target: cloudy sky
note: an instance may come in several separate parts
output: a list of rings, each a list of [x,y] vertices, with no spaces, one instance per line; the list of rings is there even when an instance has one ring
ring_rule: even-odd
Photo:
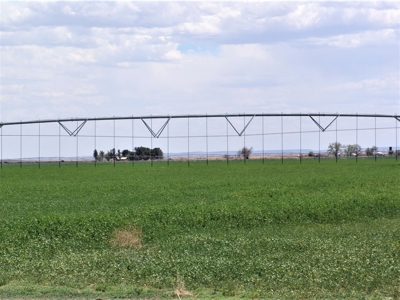
[[[168,114],[292,112],[319,112],[400,114],[399,60],[400,30],[400,4],[395,2],[163,2],[14,2],[1,1],[1,91],[0,122],[77,117],[134,116]]]

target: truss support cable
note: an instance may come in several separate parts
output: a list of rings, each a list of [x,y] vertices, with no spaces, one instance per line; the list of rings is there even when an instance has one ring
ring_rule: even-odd
[[[336,139],[336,143],[335,148],[338,148],[338,144],[337,133],[337,126],[338,122],[335,123],[336,127],[335,129]],[[336,163],[338,163],[338,157],[340,149],[336,150],[335,149],[336,155],[335,154]]]
[[[23,143],[22,134],[22,122],[20,125],[20,168],[22,168],[22,141]]]
[[[264,146],[265,148],[264,139],[264,116],[262,116],[262,148],[263,154],[262,159],[264,165],[265,162],[265,155]]]
[[[59,139],[59,169],[61,166],[61,128],[59,125],[59,135],[58,133]]]
[[[115,168],[116,158],[115,142],[115,118],[113,121],[113,152],[112,150],[113,154],[113,165]]]
[[[164,123],[157,133],[156,133],[152,130],[151,126],[150,126],[145,122],[143,118],[141,118],[142,121],[145,125],[152,135],[153,137],[158,138],[159,138],[165,128],[169,122],[171,118],[172,117],[168,117],[167,121]],[[152,119],[151,120],[152,122]]]
[[[283,156],[283,148],[284,144],[283,139],[283,116],[281,116],[281,155],[282,165],[284,161]]]
[[[398,151],[399,153],[398,146],[398,128],[397,124],[398,125],[396,121],[396,156],[395,154],[396,158],[396,163],[398,159]]]
[[[167,161],[167,166],[169,166],[170,158],[169,143],[169,124],[168,122],[167,129],[167,150],[168,154]]]
[[[376,116],[375,119],[375,132],[374,130],[375,134],[375,140],[374,147],[376,147],[377,142],[376,144],[377,139],[376,134]],[[376,163],[377,157],[377,149],[375,149],[374,153],[375,152],[374,158]]]
[[[322,130],[318,131],[319,135],[319,147],[318,158],[320,164],[321,152],[321,136],[320,138],[321,134],[321,131]],[[320,115],[319,117],[319,121],[320,123]],[[317,124],[319,127],[319,123]],[[314,121],[315,123],[315,120]]]
[[[135,149],[135,127],[134,122],[132,117],[132,151],[136,150]],[[135,153],[133,157],[132,164],[133,168],[135,165],[135,161],[136,151],[133,153]]]
[[[151,152],[153,148],[153,137],[155,137],[152,133],[151,139],[150,137],[151,141],[150,154],[151,167],[153,167],[153,156]],[[151,128],[153,126],[152,121],[154,120],[152,119],[150,120],[151,124]]]
[[[1,154],[0,161],[0,167],[2,170],[3,166],[3,150],[2,152],[3,144],[3,128],[2,130],[3,125],[1,123],[0,125],[0,150]]]
[[[38,150],[39,154],[38,161],[38,166],[40,170],[41,157],[40,152],[41,148],[40,150],[41,142],[41,138],[40,140],[41,133],[40,128],[41,130],[40,126],[40,122],[38,125],[39,125],[39,132],[38,137],[39,141]]]
[[[76,142],[76,168],[78,168],[78,162],[79,152],[78,148],[79,150],[78,136],[75,137],[77,137]],[[78,126],[78,121],[77,124]],[[79,129],[79,126],[78,127]]]
[[[245,117],[246,118],[245,114],[243,114],[243,124],[244,128],[241,134],[244,133],[246,127],[247,127],[248,123],[246,126]],[[246,138],[245,133],[243,136],[243,142],[245,148],[246,146]],[[243,155],[244,159],[244,164],[246,164],[246,157],[247,156]]]
[[[244,121],[244,125],[245,125],[243,129],[240,133],[239,133],[232,123],[230,121],[226,115],[225,117],[226,119],[232,127],[236,132],[239,135],[237,136],[242,136],[243,132],[244,133],[248,126],[251,122],[255,116],[254,114],[247,124],[247,126]],[[245,115],[244,116],[245,118]]]
[[[62,121],[58,121],[58,122],[63,129],[71,136],[77,136],[79,132],[83,127],[86,124],[87,120],[84,120],[73,132],[68,129],[65,125],[60,122]]]
[[[227,145],[226,160],[227,164],[229,164],[229,137],[228,124],[228,120],[226,123],[226,139]]]
[[[356,117],[356,145],[357,149],[355,150],[357,150],[356,155],[356,164],[358,161],[358,157],[360,150],[359,152],[358,145],[358,117]]]
[[[310,114],[309,116],[319,128],[322,132],[325,132],[329,127],[339,116],[338,114],[325,128],[321,126],[319,122],[317,122]]]
[[[208,153],[208,118],[206,114],[206,159],[207,165],[209,164]]]
[[[299,153],[300,157],[299,157],[300,159],[300,163],[302,163],[302,120],[300,115],[300,155]]]
[[[96,118],[94,121],[94,146],[96,147],[94,147],[97,152],[96,134],[97,135],[96,131],[96,127],[97,123],[96,122]],[[97,157],[95,157],[95,161],[94,164],[96,168],[97,165]],[[98,151],[97,154],[98,155],[99,155]]]

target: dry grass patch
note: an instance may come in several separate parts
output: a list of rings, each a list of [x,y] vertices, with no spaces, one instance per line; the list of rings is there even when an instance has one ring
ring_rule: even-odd
[[[128,225],[123,228],[116,229],[113,233],[111,239],[111,244],[113,247],[126,248],[132,248],[130,247],[140,248],[142,244],[142,229],[136,226],[132,225]]]
[[[177,285],[175,291],[174,289],[174,293],[180,300],[181,298],[181,296],[193,296],[193,294],[185,289],[185,285],[183,280],[179,274],[177,274]]]
[[[180,289],[176,289],[174,292],[175,295],[178,296],[179,300],[181,297],[182,296],[192,296],[194,295],[190,292],[185,290]]]

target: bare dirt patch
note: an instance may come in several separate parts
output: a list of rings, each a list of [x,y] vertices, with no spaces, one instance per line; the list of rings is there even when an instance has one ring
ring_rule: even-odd
[[[118,248],[140,248],[142,245],[142,229],[134,225],[130,224],[122,228],[116,229],[113,233],[111,237],[111,241],[110,241],[112,246]]]

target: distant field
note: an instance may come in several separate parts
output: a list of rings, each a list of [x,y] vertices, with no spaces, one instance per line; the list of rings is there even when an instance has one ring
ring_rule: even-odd
[[[173,162],[137,163],[97,164],[64,164],[59,169],[58,164],[26,165],[5,165],[0,171],[0,298],[89,298],[183,298],[209,299],[230,298],[357,298],[379,298],[398,299],[400,295],[400,162],[392,158],[379,158],[377,162],[372,159],[340,159],[337,164],[334,159],[312,160],[286,160],[246,161],[231,161],[228,166],[225,161],[201,162]]]

